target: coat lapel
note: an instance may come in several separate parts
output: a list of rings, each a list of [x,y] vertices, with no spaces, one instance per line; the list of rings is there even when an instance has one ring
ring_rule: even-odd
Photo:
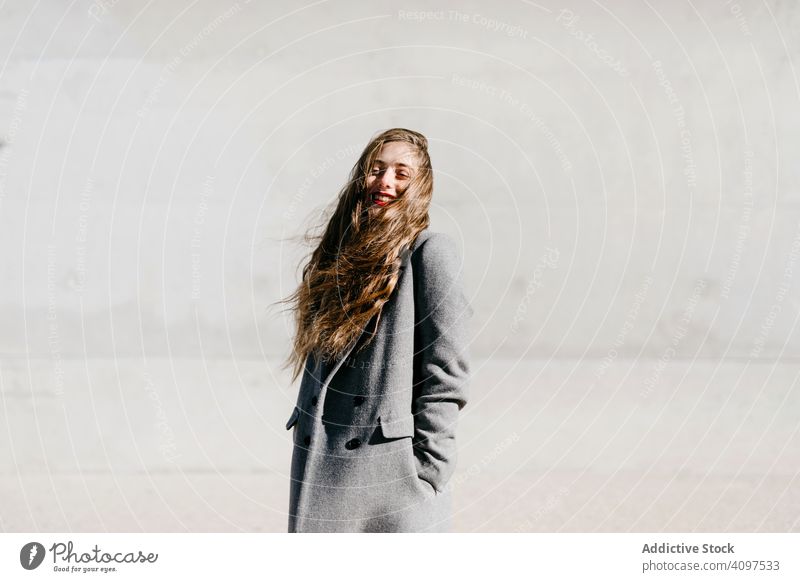
[[[360,338],[364,334],[363,329],[357,340],[352,343],[342,356],[327,363],[331,366],[325,374],[324,380],[322,386],[322,391],[326,390],[332,378],[344,362],[349,356]]]

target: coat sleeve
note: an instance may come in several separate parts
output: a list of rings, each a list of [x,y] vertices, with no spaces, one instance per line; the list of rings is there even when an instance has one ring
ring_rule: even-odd
[[[415,420],[414,451],[419,476],[430,483],[436,491],[442,491],[454,471],[457,452],[455,436],[458,413],[466,405],[470,368],[468,350],[468,321],[474,313],[464,294],[460,273],[462,266],[461,256],[453,240],[443,233],[434,233],[413,254],[415,309],[415,367],[413,411]]]

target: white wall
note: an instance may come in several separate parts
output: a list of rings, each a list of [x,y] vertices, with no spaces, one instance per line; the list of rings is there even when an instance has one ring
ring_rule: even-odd
[[[595,3],[462,2],[416,3],[329,1],[304,6],[290,2],[99,2],[68,6],[53,0],[0,7],[0,233],[3,292],[0,296],[0,385],[12,443],[0,455],[4,487],[17,509],[0,516],[6,529],[124,528],[277,529],[284,527],[289,441],[281,427],[297,390],[278,366],[288,349],[290,319],[267,306],[293,291],[302,250],[291,242],[333,199],[360,151],[374,132],[401,125],[427,134],[436,171],[432,228],[450,233],[464,250],[464,276],[475,311],[476,398],[465,420],[464,468],[482,461],[474,445],[506,442],[509,427],[534,412],[495,405],[534,393],[573,394],[554,409],[553,439],[602,418],[603,400],[589,418],[570,413],[612,377],[638,405],[657,392],[673,429],[663,433],[666,446],[685,420],[708,440],[714,474],[786,475],[786,444],[797,443],[796,419],[760,424],[769,464],[757,467],[722,455],[742,425],[734,413],[767,401],[766,419],[797,400],[800,233],[798,66],[800,10],[791,2]],[[170,511],[147,515],[144,491],[183,491],[186,473],[208,476],[208,495],[191,488],[203,501],[164,519],[185,496],[162,502]],[[571,462],[588,467],[578,445],[560,457],[540,450],[543,435],[519,432],[517,446],[556,473]],[[460,528],[523,528],[530,521],[485,523],[481,507],[469,506]],[[558,383],[524,375],[508,390],[506,373],[544,364],[556,372]],[[504,464],[491,460],[495,471],[481,470],[469,483],[503,491]],[[63,513],[92,499],[118,508],[117,495],[128,510]],[[608,464],[594,458],[601,474],[642,468],[628,457]],[[687,449],[660,464],[669,475],[695,454]],[[50,510],[24,499],[27,486],[33,499],[67,496]],[[669,394],[699,395],[695,408],[676,407]],[[712,438],[702,431],[715,418],[727,428]],[[530,528],[559,529],[553,512]],[[599,427],[589,440],[609,444],[613,433]],[[560,501],[569,515],[584,504],[568,496]],[[483,421],[498,415],[506,428],[493,433]],[[624,531],[642,514],[611,521]],[[751,527],[722,519],[713,526]],[[168,481],[153,487],[154,471]]]

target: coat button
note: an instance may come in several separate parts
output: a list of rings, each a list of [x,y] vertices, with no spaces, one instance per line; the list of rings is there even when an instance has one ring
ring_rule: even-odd
[[[315,407],[318,401],[318,397],[316,396],[314,396],[311,401],[311,405]]]
[[[306,436],[303,441],[306,446],[310,445],[311,440],[310,436]]]
[[[358,448],[361,444],[361,443],[360,439],[356,438],[350,440],[345,444],[345,448],[349,450],[352,450]]]
[[[361,396],[355,396],[353,400],[354,404],[356,407],[361,405],[365,401],[365,397]]]

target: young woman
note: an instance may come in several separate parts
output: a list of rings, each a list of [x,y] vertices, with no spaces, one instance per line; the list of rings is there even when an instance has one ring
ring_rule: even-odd
[[[461,281],[462,260],[454,242],[447,234],[430,232],[428,212],[433,190],[433,174],[425,136],[407,129],[396,128],[379,133],[365,148],[338,197],[338,204],[303,271],[302,283],[291,297],[298,330],[287,365],[293,366],[293,381],[303,372],[297,402],[285,427],[294,430],[288,530],[292,532],[389,532],[448,531],[451,511],[450,489],[446,486],[454,470],[456,458],[455,430],[458,413],[466,405],[469,374],[466,322],[473,312],[464,294]]]

